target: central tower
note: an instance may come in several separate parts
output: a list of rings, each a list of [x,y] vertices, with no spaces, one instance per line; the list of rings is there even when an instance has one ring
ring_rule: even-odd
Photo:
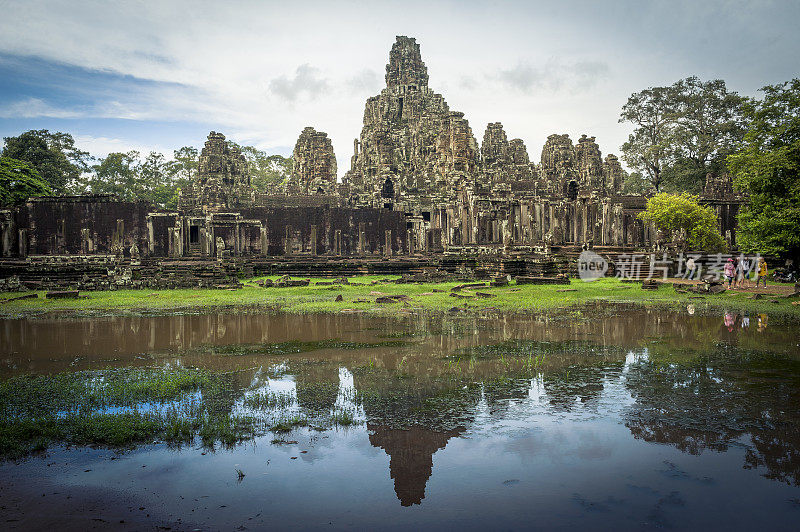
[[[398,36],[390,52],[389,62],[386,66],[386,73],[385,78],[387,89],[402,92],[406,90],[417,90],[428,86],[428,75],[427,68],[421,58],[420,47],[414,38]]]
[[[479,172],[479,153],[477,143],[463,113],[451,112],[443,97],[430,89],[427,67],[422,60],[419,45],[414,38],[398,36],[391,49],[385,75],[386,87],[376,96],[369,98],[366,103],[361,134],[355,141],[350,170],[345,175],[344,182],[349,188],[351,201],[357,205],[390,208],[401,208],[407,212],[418,211],[421,205],[439,202],[445,203],[473,183]]]

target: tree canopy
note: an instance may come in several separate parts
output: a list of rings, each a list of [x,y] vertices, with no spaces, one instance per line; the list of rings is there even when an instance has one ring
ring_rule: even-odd
[[[717,216],[712,208],[699,205],[697,197],[686,193],[679,194],[659,193],[648,200],[646,210],[639,214],[639,218],[646,222],[653,223],[657,229],[669,234],[673,241],[677,240],[684,249],[710,251],[721,251],[725,246],[725,242],[718,228]]]
[[[52,190],[50,186],[33,166],[26,162],[6,157],[0,157],[0,206],[9,206],[21,204],[31,197],[51,194]]]
[[[741,149],[727,159],[735,187],[749,196],[749,203],[740,210],[738,234],[740,246],[749,252],[773,255],[800,257],[800,79],[796,78],[790,81],[762,88],[763,99],[750,101],[745,107],[745,115],[751,121]]]
[[[74,139],[70,134],[58,132],[52,133],[47,130],[31,130],[14,137],[5,137],[2,156],[28,162],[52,188],[53,192],[60,194],[68,193],[78,182],[82,173],[88,169],[88,162],[91,158],[87,152],[79,150],[75,145]]]
[[[291,175],[293,160],[279,155],[270,155],[252,146],[242,146],[228,140],[230,145],[239,149],[245,157],[248,163],[252,186],[259,192],[267,192],[272,188],[285,182]]]
[[[167,208],[176,208],[179,189],[196,176],[197,162],[189,160],[192,152],[196,155],[197,151],[193,148],[183,148],[175,151],[176,158],[168,162],[162,153],[150,152],[145,158],[137,151],[131,151],[126,153],[114,152],[99,160],[99,164],[92,166],[91,171],[81,182],[81,191],[96,193],[111,193],[126,201],[148,201],[156,205]]]
[[[733,92],[728,91],[723,80],[702,81],[696,77],[689,77],[666,87],[654,87],[631,95],[622,109],[620,121],[634,124],[634,130],[622,147],[623,159],[630,167],[648,178],[656,191],[699,193],[703,186],[705,174],[725,172],[725,157],[736,149],[744,134],[745,126],[743,107],[746,99]]]

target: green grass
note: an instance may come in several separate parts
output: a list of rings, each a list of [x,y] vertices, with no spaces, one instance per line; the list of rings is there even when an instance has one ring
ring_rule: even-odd
[[[157,440],[173,443],[189,442],[198,434],[205,445],[212,446],[217,441],[229,446],[256,433],[256,419],[229,414],[235,384],[227,375],[189,368],[121,368],[115,369],[46,375],[12,377],[0,382],[0,458],[16,458],[35,451],[43,450],[55,443],[82,445],[129,446],[139,443]]]
[[[342,426],[349,426],[355,424],[355,419],[353,413],[345,410],[338,410],[333,413],[331,420],[337,425]]]
[[[792,305],[790,299],[766,297],[758,300],[749,299],[749,294],[736,292],[699,296],[688,293],[677,293],[670,285],[651,291],[642,290],[638,283],[623,283],[616,279],[609,278],[590,283],[572,279],[570,287],[574,292],[559,292],[565,285],[525,285],[478,289],[494,294],[492,298],[461,299],[450,297],[450,289],[460,282],[409,284],[386,283],[387,276],[363,276],[350,278],[353,285],[315,285],[315,278],[308,287],[274,288],[259,288],[252,283],[261,278],[246,280],[244,288],[237,290],[211,289],[141,290],[123,290],[86,292],[89,298],[74,300],[47,300],[40,291],[40,298],[1,303],[0,316],[8,317],[66,311],[89,314],[108,313],[114,314],[147,313],[163,314],[218,310],[259,311],[276,310],[293,313],[326,313],[354,311],[382,314],[397,314],[409,310],[446,311],[455,306],[476,312],[488,308],[513,312],[533,312],[572,307],[599,301],[623,302],[652,306],[683,307],[692,303],[698,310],[723,308],[732,310],[778,314],[800,317],[800,306]],[[410,297],[410,301],[378,304],[373,291],[389,295],[403,294]],[[334,301],[338,295],[343,295],[343,302]],[[10,297],[21,294],[6,294]]]

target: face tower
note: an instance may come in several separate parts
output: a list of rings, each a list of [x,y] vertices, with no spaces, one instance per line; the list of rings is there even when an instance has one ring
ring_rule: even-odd
[[[414,210],[409,206],[439,200],[445,201],[457,191],[473,183],[479,171],[479,150],[470,126],[462,113],[452,112],[442,96],[428,87],[429,78],[427,68],[421,57],[419,44],[413,38],[398,36],[391,49],[385,75],[386,87],[377,95],[368,99],[366,103],[361,134],[355,141],[350,171],[344,176],[353,202],[358,205]]]

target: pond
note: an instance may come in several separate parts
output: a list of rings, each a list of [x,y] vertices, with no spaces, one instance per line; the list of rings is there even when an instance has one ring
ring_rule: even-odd
[[[157,430],[124,449],[50,442],[47,446],[0,462],[0,517],[10,527],[137,528],[162,524],[173,529],[348,528],[544,528],[548,529],[749,528],[794,529],[800,517],[800,340],[796,324],[757,314],[675,312],[626,306],[597,305],[575,310],[538,314],[417,314],[400,317],[379,317],[356,314],[205,314],[147,317],[56,318],[0,321],[0,378],[5,385],[5,426],[27,417],[42,422],[37,408],[50,408],[49,422],[131,412],[149,419],[183,423],[187,431],[173,441]],[[244,420],[246,431],[229,440],[215,432],[204,433],[211,412],[218,419]],[[158,381],[160,396],[136,387]]]

